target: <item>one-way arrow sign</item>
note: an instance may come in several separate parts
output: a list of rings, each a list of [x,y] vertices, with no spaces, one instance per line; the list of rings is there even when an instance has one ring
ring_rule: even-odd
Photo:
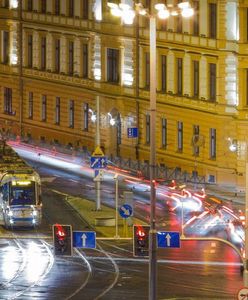
[[[96,248],[96,233],[92,231],[87,231],[83,232],[79,231],[73,231],[73,247],[80,248]]]
[[[157,235],[157,246],[163,248],[180,248],[180,236],[179,232],[158,232]]]

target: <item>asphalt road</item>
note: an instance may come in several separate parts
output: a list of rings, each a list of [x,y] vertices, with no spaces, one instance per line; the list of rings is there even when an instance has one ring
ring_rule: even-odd
[[[136,300],[148,298],[148,259],[134,259],[132,252],[132,241],[113,241],[105,240],[99,241],[96,250],[76,250],[74,256],[70,258],[57,258],[53,260],[51,239],[45,240],[41,236],[51,236],[51,225],[55,223],[72,224],[74,230],[85,230],[87,226],[80,216],[67,205],[62,194],[53,193],[51,190],[55,189],[68,194],[87,196],[93,200],[95,196],[94,186],[91,190],[92,180],[75,174],[71,174],[69,170],[63,171],[55,168],[39,165],[36,161],[35,165],[43,180],[43,208],[44,216],[41,228],[36,231],[16,231],[12,233],[11,239],[2,240],[3,244],[0,248],[0,261],[15,261],[15,270],[20,270],[6,278],[9,273],[5,263],[0,270],[0,279],[2,283],[2,288],[0,292],[0,299],[88,299],[119,299],[130,299]],[[158,294],[158,299],[235,299],[238,292],[242,285],[242,278],[240,274],[240,258],[234,250],[223,243],[211,241],[186,241],[181,244],[181,249],[158,249],[158,274],[157,278]],[[105,191],[103,199],[107,202],[114,202],[114,185],[110,186],[109,183],[102,186]],[[176,214],[171,215],[168,211],[161,208],[161,215],[167,215],[170,223],[174,221],[180,229]],[[23,254],[13,258],[6,253],[12,253],[13,247]],[[138,196],[138,202],[142,200],[147,193],[146,191],[141,191]],[[29,244],[33,247],[37,242],[39,246],[35,251],[29,252]],[[25,235],[36,237],[38,232],[40,238],[24,240]],[[34,270],[41,270],[36,278]],[[39,253],[33,259],[30,253]],[[30,270],[34,277],[30,280]],[[142,213],[142,205],[139,208]],[[28,262],[32,261],[32,267]]]

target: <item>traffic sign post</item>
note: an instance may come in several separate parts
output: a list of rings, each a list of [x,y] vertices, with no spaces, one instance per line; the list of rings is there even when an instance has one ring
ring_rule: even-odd
[[[131,205],[127,204],[123,204],[119,209],[120,216],[125,219],[132,216],[133,212],[133,209]]]
[[[96,232],[86,231],[73,231],[73,247],[80,248],[96,248]]]
[[[158,232],[157,235],[157,246],[160,248],[180,248],[180,233],[178,232]]]
[[[90,166],[96,171],[100,169],[100,170],[106,168],[107,164],[107,160],[103,152],[100,147],[101,146],[97,146],[95,150],[92,154],[90,162]],[[96,211],[101,210],[100,190],[100,180],[101,180],[100,176],[97,175],[94,179],[96,188]],[[99,141],[99,139],[97,142],[98,145]]]

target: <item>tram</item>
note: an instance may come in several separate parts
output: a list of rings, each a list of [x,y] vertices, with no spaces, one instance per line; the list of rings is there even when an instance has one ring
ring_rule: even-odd
[[[40,225],[42,217],[41,188],[41,181],[38,173],[30,166],[8,145],[4,142],[0,141],[0,217],[4,226],[9,229],[19,227],[35,227]]]

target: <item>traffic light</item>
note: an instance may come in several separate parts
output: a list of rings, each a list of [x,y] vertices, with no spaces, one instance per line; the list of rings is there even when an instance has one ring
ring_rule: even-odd
[[[57,256],[71,256],[72,254],[72,230],[71,225],[66,225],[56,224],[54,225],[53,226],[53,238],[54,250],[54,254]]]
[[[134,256],[143,257],[149,256],[149,236],[150,226],[148,225],[134,225],[133,228],[133,254]]]

